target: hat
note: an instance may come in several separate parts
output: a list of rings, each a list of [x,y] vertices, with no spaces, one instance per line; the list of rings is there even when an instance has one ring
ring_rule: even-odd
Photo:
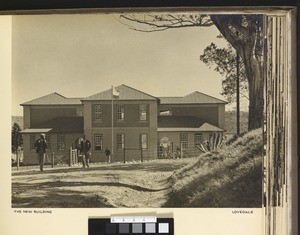
[[[42,133],[40,134],[41,138],[42,136],[45,137],[45,135],[46,134]]]

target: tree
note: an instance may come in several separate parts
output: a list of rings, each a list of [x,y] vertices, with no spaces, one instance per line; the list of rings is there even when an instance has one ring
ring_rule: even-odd
[[[20,133],[21,129],[19,125],[16,123],[14,123],[12,129],[11,133],[12,149],[12,153],[16,153],[17,155],[17,149],[18,151],[19,147],[21,147],[23,143],[22,134]]]
[[[236,131],[239,136],[240,133],[240,93],[243,97],[243,100],[248,99],[248,90],[247,81],[246,77],[243,63],[240,59],[238,53],[234,51],[230,43],[227,48],[219,48],[213,43],[205,48],[203,54],[199,56],[201,61],[211,68],[213,65],[214,70],[218,72],[226,78],[222,80],[222,95],[226,98],[229,103],[236,101]]]
[[[262,29],[262,15],[216,15],[194,14],[165,14],[129,15],[121,15],[120,18],[130,22],[129,28],[133,30],[144,32],[149,32],[162,31],[170,29],[189,27],[209,27],[214,24],[225,38],[239,54],[244,64],[249,90],[249,120],[248,124],[249,130],[255,129],[261,127],[263,122],[263,70],[261,58],[262,56],[262,37],[261,33]],[[140,29],[139,25],[146,26]]]
[[[236,55],[230,43],[227,48],[218,48],[215,43],[211,43],[210,45],[205,48],[202,55],[200,55],[200,60],[204,63],[211,68],[211,67],[226,78],[222,82],[222,91],[221,95],[223,95],[230,104],[236,101],[236,88],[237,72],[236,74],[237,62]],[[240,82],[240,90],[242,97],[248,100],[249,99],[247,77],[246,79],[245,68],[243,62],[244,61],[240,61],[240,74],[239,78]]]

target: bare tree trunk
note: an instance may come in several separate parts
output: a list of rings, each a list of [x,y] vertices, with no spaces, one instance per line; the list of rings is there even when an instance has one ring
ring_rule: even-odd
[[[241,19],[237,17],[234,18],[222,15],[212,15],[211,19],[222,34],[237,51],[242,58],[244,62],[247,79],[249,87],[249,108],[248,125],[248,129],[251,130],[262,127],[263,121],[263,106],[264,102],[263,97],[263,71],[258,53],[257,52],[258,45],[260,44],[259,31],[257,23],[255,19],[251,17],[247,18],[247,28],[241,26]],[[237,37],[235,31],[238,31],[241,37]],[[235,30],[234,32],[233,27]]]
[[[248,125],[248,129],[251,130],[262,127],[263,123],[263,107],[264,103],[263,96],[263,84],[262,69],[260,66],[260,62],[258,61],[254,58],[249,58],[248,57],[249,63],[245,64],[246,68],[246,72],[248,77],[249,85],[249,112]]]

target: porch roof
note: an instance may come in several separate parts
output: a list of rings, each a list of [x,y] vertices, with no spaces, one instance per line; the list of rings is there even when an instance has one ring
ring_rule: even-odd
[[[225,130],[221,128],[214,126],[208,123],[205,123],[199,127],[173,127],[157,128],[158,132],[224,132]]]
[[[28,133],[29,134],[33,133],[31,134],[38,133],[46,133],[51,131],[53,129],[51,128],[28,128],[20,132],[26,134]]]

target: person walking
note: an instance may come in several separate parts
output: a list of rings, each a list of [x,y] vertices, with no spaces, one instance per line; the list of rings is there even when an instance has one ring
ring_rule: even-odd
[[[40,136],[40,138],[36,141],[34,146],[36,149],[36,151],[40,168],[40,171],[43,171],[44,162],[45,160],[45,156],[47,145],[45,138],[45,134],[42,133]]]
[[[83,168],[87,167],[85,166],[89,167],[90,157],[90,152],[91,144],[89,140],[87,140],[85,135],[83,135],[83,139],[81,140],[80,147],[80,152],[82,155],[82,160]]]
[[[111,152],[106,146],[105,154],[107,158],[108,163],[111,163]]]

